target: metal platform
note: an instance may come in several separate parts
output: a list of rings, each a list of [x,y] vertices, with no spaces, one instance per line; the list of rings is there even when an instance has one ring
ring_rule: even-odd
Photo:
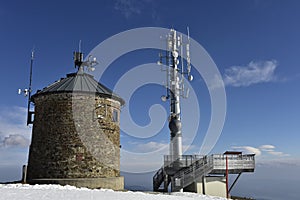
[[[255,164],[255,155],[253,154],[246,155],[238,154],[214,154],[209,156],[191,155],[183,155],[178,159],[172,162],[172,156],[168,155],[164,156],[164,166],[161,167],[153,177],[153,191],[167,191],[170,183],[171,183],[171,191],[178,191],[186,187],[194,182],[201,181],[202,178],[209,175],[225,175],[226,173],[231,174],[240,174],[244,172],[254,172]],[[225,164],[227,159],[227,165]]]

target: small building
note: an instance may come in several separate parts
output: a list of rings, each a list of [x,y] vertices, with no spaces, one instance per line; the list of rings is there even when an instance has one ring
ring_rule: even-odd
[[[31,184],[52,184],[73,185],[78,187],[97,188],[108,188],[116,190],[120,190],[124,189],[124,177],[120,177],[120,110],[122,105],[124,105],[124,100],[109,89],[95,80],[93,76],[85,72],[83,67],[78,67],[78,72],[70,74],[39,91],[30,98],[35,105],[32,138],[29,153],[26,181]]]

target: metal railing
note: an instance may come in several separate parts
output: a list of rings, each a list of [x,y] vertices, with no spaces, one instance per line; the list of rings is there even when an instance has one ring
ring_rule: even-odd
[[[200,160],[205,156],[197,155],[183,155],[178,158],[175,159],[173,155],[165,155],[164,158],[164,167],[173,167],[174,165],[178,166],[185,168],[183,167],[188,167],[194,163],[195,162]]]
[[[236,174],[234,173],[250,172],[254,171],[255,163],[254,154],[247,155],[237,154],[214,154],[210,156],[190,155],[186,155],[182,156],[174,161],[172,156],[168,155],[164,156],[164,166],[154,175],[153,180],[153,186],[154,190],[158,190],[161,184],[164,180],[165,173],[167,173],[168,169],[176,168],[178,171],[173,175],[172,190],[176,191],[189,185],[194,182],[211,173],[214,174],[226,174],[226,158],[228,162],[228,169],[229,173]]]
[[[173,180],[174,181],[172,190],[176,191],[187,186],[206,175],[213,169],[213,159],[211,156],[207,157],[208,156],[204,156],[199,160],[198,160],[191,165],[191,166],[186,169],[180,171],[176,174],[174,175]]]
[[[173,176],[173,183],[174,187],[172,188],[176,191],[187,186],[196,181],[198,181],[204,176],[211,173],[224,174],[226,173],[226,158],[228,161],[228,169],[230,173],[240,173],[246,171],[254,171],[255,165],[254,155],[233,155],[216,154],[209,156],[202,156],[202,158],[194,162],[187,168],[181,170]]]
[[[230,155],[218,154],[214,154],[216,155],[212,155],[213,159],[213,169],[216,170],[226,170],[226,157],[228,160],[228,170],[254,170],[255,166],[255,163],[254,154],[244,155]]]
[[[159,188],[164,180],[164,176],[163,167],[159,169],[153,177],[153,191],[158,191]]]

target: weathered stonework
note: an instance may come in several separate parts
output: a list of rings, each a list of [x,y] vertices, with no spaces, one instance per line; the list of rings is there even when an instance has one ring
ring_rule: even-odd
[[[120,176],[120,131],[119,124],[120,102],[96,93],[80,92],[38,93],[32,97],[35,105],[35,112],[31,145],[30,148],[27,172],[27,181],[36,183],[38,179],[42,180],[55,179],[79,179],[102,178],[112,178]],[[112,188],[115,189],[123,189],[121,188]]]

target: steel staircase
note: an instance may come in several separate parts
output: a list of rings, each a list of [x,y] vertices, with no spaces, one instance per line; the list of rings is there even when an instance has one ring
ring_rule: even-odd
[[[156,173],[153,177],[153,191],[161,191],[160,187],[161,185],[164,181],[165,176],[164,173],[164,167],[161,167]]]
[[[213,162],[212,157],[204,157],[190,165],[190,166],[179,171],[174,175],[173,179],[174,183],[172,187],[172,191],[178,191],[181,189],[186,187],[194,182],[202,179],[202,177],[208,175],[213,169]]]
[[[248,155],[231,155],[216,154],[208,156],[193,156],[187,155],[171,163],[169,156],[165,156],[164,166],[159,169],[153,177],[153,191],[163,191],[167,192],[169,183],[172,182],[172,191],[178,191],[181,189],[186,187],[194,182],[201,181],[201,179],[209,174],[226,174],[226,158],[228,161],[228,172],[231,174],[239,174],[243,172],[253,172],[255,167],[254,154]]]

